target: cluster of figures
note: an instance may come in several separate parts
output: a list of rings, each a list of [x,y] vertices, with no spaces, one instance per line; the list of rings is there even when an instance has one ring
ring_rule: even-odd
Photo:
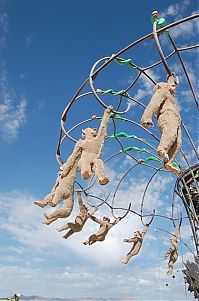
[[[56,183],[50,193],[41,201],[35,202],[35,205],[43,208],[48,205],[52,207],[56,207],[58,203],[64,201],[61,208],[48,215],[44,214],[45,218],[44,222],[47,226],[59,218],[68,218],[72,212],[74,204],[74,184],[77,172],[80,171],[83,179],[88,180],[91,176],[92,172],[96,175],[99,185],[105,185],[109,183],[109,178],[105,175],[104,164],[101,157],[104,141],[107,135],[107,129],[112,109],[112,106],[108,106],[105,110],[99,129],[89,128],[82,130],[82,138],[76,143],[73,151],[66,162],[60,167],[61,171],[57,175]],[[150,102],[146,108],[141,119],[141,125],[145,128],[149,126],[153,126],[152,116],[157,116],[158,125],[161,132],[161,137],[157,152],[162,159],[166,169],[178,175],[180,171],[172,165],[181,145],[181,120],[178,107],[175,98],[176,84],[176,76],[173,74],[167,78],[167,82],[157,83],[154,89],[154,94]],[[120,221],[120,217],[116,218],[112,223],[109,217],[98,218],[93,215],[98,209],[97,205],[91,212],[83,203],[80,190],[77,193],[79,208],[79,212],[74,223],[69,222],[58,229],[58,231],[69,230],[63,237],[66,239],[74,233],[81,231],[86,222],[89,218],[100,225],[98,232],[90,236],[83,244],[90,245],[98,241],[103,241],[110,229]],[[145,225],[144,230],[135,232],[133,237],[129,239],[124,239],[124,242],[130,243],[134,243],[132,248],[123,261],[126,265],[132,256],[138,254],[149,225]],[[172,273],[172,268],[177,256],[176,241],[172,237],[172,246],[167,255],[170,259],[169,273]]]

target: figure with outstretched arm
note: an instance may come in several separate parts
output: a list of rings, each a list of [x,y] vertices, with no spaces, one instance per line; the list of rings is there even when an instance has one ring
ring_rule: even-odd
[[[86,180],[90,178],[92,172],[94,172],[98,180],[99,184],[106,185],[109,181],[108,177],[105,175],[104,168],[104,164],[101,158],[101,155],[105,138],[107,134],[107,129],[110,117],[111,109],[112,111],[112,106],[108,106],[105,110],[101,122],[100,126],[98,130],[94,128],[87,128],[82,131],[84,139],[79,143],[82,149],[82,153],[81,157],[79,161],[79,167],[81,171],[82,177]]]
[[[85,242],[82,242],[86,245],[91,245],[96,242],[99,241],[104,241],[109,230],[121,220],[121,219],[119,216],[114,222],[110,222],[110,218],[109,218],[105,216],[104,215],[103,219],[100,219],[94,216],[90,216],[91,219],[100,225],[100,227],[97,233],[96,234],[92,234]]]
[[[169,267],[167,274],[170,275],[174,272],[173,271],[174,265],[178,258],[178,240],[180,236],[180,227],[178,226],[177,225],[175,234],[173,235],[172,236],[170,240],[171,244],[169,249],[166,253],[163,258],[163,260],[167,259],[169,256],[168,269]]]
[[[72,235],[77,232],[80,232],[84,226],[86,222],[98,209],[98,207],[95,207],[90,213],[87,207],[83,204],[83,202],[80,191],[77,191],[78,202],[79,208],[79,212],[75,219],[75,222],[73,223],[69,222],[57,229],[59,233],[60,232],[69,229],[69,231],[62,237],[66,239]]]
[[[143,232],[137,231],[134,232],[134,237],[128,239],[124,239],[123,242],[132,243],[133,241],[133,246],[129,252],[124,260],[122,260],[122,263],[127,264],[132,257],[138,254],[141,248],[143,241],[144,237],[146,234],[148,230],[149,225],[148,224],[144,226]]]

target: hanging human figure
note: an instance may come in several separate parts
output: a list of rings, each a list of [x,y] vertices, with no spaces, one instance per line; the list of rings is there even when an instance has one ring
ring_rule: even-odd
[[[116,218],[114,222],[110,222],[110,218],[109,218],[105,216],[101,219],[97,218],[94,216],[90,216],[91,219],[100,225],[100,227],[96,234],[92,234],[83,244],[87,245],[91,245],[96,242],[99,241],[101,241],[100,242],[105,240],[107,234],[112,227],[118,223],[121,219],[120,217]]]
[[[48,215],[44,213],[45,219],[42,223],[48,225],[50,224],[59,218],[65,218],[69,217],[72,212],[74,204],[74,184],[76,176],[78,166],[78,162],[77,161],[66,177],[62,178],[56,190],[56,192],[52,202],[53,203],[53,207],[57,205],[59,202],[63,200],[63,204],[62,207],[56,210],[50,214]]]
[[[167,83],[163,82],[157,83],[154,89],[154,94],[151,100],[147,106],[145,110],[141,119],[141,125],[145,128],[149,127],[147,126],[153,127],[153,123],[152,118],[155,114],[157,117],[158,125],[162,135],[160,141],[159,145],[157,149],[158,154],[163,158],[165,168],[173,172],[177,175],[179,174],[179,170],[173,166],[176,154],[180,150],[181,146],[181,119],[178,106],[175,98],[176,86],[177,82],[174,73],[168,77]]]
[[[81,132],[83,132],[83,140],[79,140],[75,145],[74,149],[72,153],[69,157],[66,163],[61,166],[62,171],[58,173],[57,179],[55,184],[53,188],[49,194],[45,197],[43,201],[37,201],[33,203],[42,208],[48,205],[55,207],[58,203],[62,201],[64,202],[63,206],[59,209],[48,215],[44,214],[46,220],[43,221],[43,223],[48,225],[55,221],[56,219],[69,217],[73,209],[74,202],[73,197],[74,187],[74,183],[76,176],[77,172],[80,168],[83,179],[88,179],[91,175],[92,170],[95,173],[98,180],[101,185],[106,185],[109,181],[108,177],[105,176],[104,170],[104,166],[103,162],[101,158],[101,154],[105,138],[107,134],[107,129],[110,117],[110,113],[112,109],[112,106],[110,106],[105,109],[103,117],[100,125],[99,130],[91,128],[87,128]]]
[[[104,165],[101,156],[103,146],[105,138],[107,134],[107,129],[110,117],[110,113],[112,109],[112,106],[108,106],[105,110],[101,122],[100,126],[98,130],[94,128],[87,128],[82,130],[83,136],[83,140],[78,142],[78,146],[81,147],[82,151],[81,157],[79,161],[79,169],[80,167],[82,177],[86,180],[90,178],[92,172],[94,172],[98,180],[99,184],[105,185],[109,182],[109,178],[105,174],[104,169]]]
[[[86,222],[98,209],[98,207],[95,207],[92,212],[89,212],[88,208],[83,204],[83,202],[80,191],[77,191],[78,202],[79,208],[79,212],[75,219],[75,222],[73,223],[69,222],[57,229],[59,233],[60,232],[69,229],[71,229],[62,237],[66,239],[76,232],[80,232],[84,226]]]
[[[68,158],[66,163],[65,163],[60,167],[61,171],[57,173],[57,179],[55,184],[50,193],[41,201],[35,201],[34,204],[42,208],[48,205],[54,207],[60,202],[64,200],[69,199],[71,200],[71,195],[73,192],[73,187],[77,170],[78,168],[78,161],[81,155],[81,149],[79,148],[75,148],[72,154]]]
[[[135,231],[134,233],[134,237],[128,239],[124,239],[123,242],[132,243],[132,242],[134,243],[133,246],[126,256],[126,258],[122,260],[123,265],[124,264],[127,264],[132,257],[138,254],[141,248],[143,241],[144,237],[146,234],[148,230],[149,225],[147,223],[144,227],[144,229],[141,233],[140,231]]]
[[[167,259],[169,256],[169,260],[168,265],[169,269],[167,273],[169,275],[171,275],[173,272],[174,265],[178,258],[178,240],[180,237],[180,228],[181,227],[177,226],[176,227],[175,235],[172,235],[171,240],[170,238],[171,245],[169,249],[166,253],[163,258],[163,260]]]

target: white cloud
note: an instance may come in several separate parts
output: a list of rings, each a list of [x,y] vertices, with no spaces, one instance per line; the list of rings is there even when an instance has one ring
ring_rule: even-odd
[[[133,98],[140,100],[145,97],[147,96],[151,96],[153,92],[153,89],[154,85],[143,73],[140,78],[139,84],[139,88],[140,87],[135,95],[133,95]],[[159,75],[155,74],[153,70],[147,70],[146,73],[156,82],[160,81],[159,80]]]
[[[187,8],[190,4],[190,1],[188,0],[184,0],[180,3],[172,4],[167,7],[164,11],[160,12],[160,16],[165,18],[169,16],[174,17],[176,17],[176,19],[179,19],[183,17],[183,14]]]
[[[26,120],[26,100],[24,96],[18,97],[15,92],[14,89],[10,88],[8,82],[7,73],[5,69],[5,64],[2,64],[0,71],[0,129],[1,139],[5,141],[10,141],[17,138],[20,129]]]

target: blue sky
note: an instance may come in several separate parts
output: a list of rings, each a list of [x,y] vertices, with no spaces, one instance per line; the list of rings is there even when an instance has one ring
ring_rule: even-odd
[[[55,155],[60,125],[60,117],[65,107],[81,84],[88,76],[92,65],[99,59],[117,52],[129,44],[152,31],[150,16],[153,10],[158,10],[168,24],[197,12],[198,1],[185,0],[181,1],[122,1],[74,1],[68,0],[52,1],[12,1],[0,0],[0,184],[0,238],[1,242],[0,257],[0,296],[8,296],[18,291],[25,295],[36,295],[60,297],[105,297],[164,300],[186,300],[183,278],[180,269],[185,258],[191,258],[189,250],[182,247],[175,271],[175,279],[166,276],[167,267],[162,258],[169,245],[169,234],[155,230],[157,226],[173,233],[173,225],[164,219],[156,218],[145,241],[141,253],[125,267],[120,263],[130,247],[122,243],[123,238],[131,237],[132,231],[143,228],[139,218],[131,214],[112,230],[106,241],[89,247],[83,246],[81,242],[97,229],[90,220],[82,232],[65,241],[55,229],[63,220],[49,227],[42,225],[43,211],[33,205],[34,200],[42,199],[52,188],[59,167]],[[171,196],[176,176],[162,172],[151,185],[145,203],[145,213],[151,213],[154,208],[161,214],[171,215]],[[179,75],[180,81],[177,96],[183,119],[196,145],[198,141],[198,124],[196,108],[178,61],[175,57],[169,60],[170,67]],[[142,167],[129,174],[117,194],[116,203],[127,207],[133,197],[133,209],[140,212],[140,201],[147,181],[152,170]],[[125,89],[135,76],[135,70],[114,63],[101,72],[95,83],[96,88],[119,90]],[[160,59],[152,40],[130,50],[122,56],[126,59],[130,58],[139,66],[147,66]],[[69,124],[73,125],[95,114],[101,117],[103,110],[92,97],[76,103],[70,112]],[[112,182],[104,188],[104,196],[116,186],[122,175],[133,164],[128,156],[121,155],[105,165]],[[189,22],[171,30],[171,34],[179,47],[189,46],[197,43],[197,32],[195,22]],[[130,92],[131,96],[147,104],[152,93],[153,85],[142,77]],[[196,49],[182,54],[195,89],[198,81],[196,58]],[[130,125],[117,122],[118,129],[137,135],[156,145],[145,133]],[[106,140],[103,154],[104,159],[120,149],[114,140]],[[164,81],[166,76],[163,68],[159,66],[151,71],[150,75],[157,81]],[[183,149],[192,164],[197,162],[184,134],[183,139]],[[132,105],[127,117],[139,122],[142,112],[139,107]],[[188,223],[184,222],[182,228],[182,237],[193,250]],[[173,50],[164,35],[160,37],[164,51],[167,55]],[[63,154],[66,159],[74,146],[67,140],[62,149]],[[115,103],[113,96],[105,95],[103,100],[108,104]],[[101,189],[97,186],[93,188],[96,195],[101,195]],[[111,214],[106,208],[102,208],[98,214]],[[183,210],[180,201],[177,200],[179,210]],[[158,129],[154,128],[153,133],[159,135]],[[179,155],[179,163],[185,164]],[[192,296],[188,294],[187,299],[192,301]],[[75,208],[71,221],[75,215],[77,208]],[[109,134],[114,129],[110,125]],[[78,138],[78,131],[73,134]],[[48,212],[52,209],[44,209]]]

